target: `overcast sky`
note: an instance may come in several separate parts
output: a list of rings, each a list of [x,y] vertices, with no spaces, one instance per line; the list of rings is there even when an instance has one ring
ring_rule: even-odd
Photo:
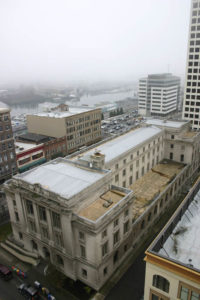
[[[185,70],[188,36],[190,5],[190,0],[0,0],[0,83],[15,82],[23,83],[45,81],[68,82],[74,80],[130,80],[151,73],[170,71],[178,75],[183,75]]]

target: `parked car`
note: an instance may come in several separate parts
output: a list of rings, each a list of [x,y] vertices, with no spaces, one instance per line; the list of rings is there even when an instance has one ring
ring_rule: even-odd
[[[33,299],[39,299],[39,297],[38,292],[36,288],[31,286],[31,285],[24,283],[22,283],[22,284],[18,286],[18,290],[20,294],[21,293],[25,298],[32,300]]]
[[[5,266],[1,264],[0,265],[0,277],[7,281],[8,279],[9,281],[12,277],[12,272],[9,270],[10,269]]]

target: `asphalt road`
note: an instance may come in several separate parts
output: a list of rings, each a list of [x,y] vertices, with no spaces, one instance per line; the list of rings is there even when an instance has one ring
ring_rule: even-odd
[[[0,300],[21,300],[25,298],[23,297],[18,293],[17,288],[17,287],[20,283],[19,279],[14,277],[9,281],[4,281],[4,280],[0,278]]]
[[[106,300],[138,300],[142,299],[144,287],[145,271],[145,264],[144,260],[145,254],[144,253],[140,254],[128,270],[114,287],[110,292],[105,299]]]

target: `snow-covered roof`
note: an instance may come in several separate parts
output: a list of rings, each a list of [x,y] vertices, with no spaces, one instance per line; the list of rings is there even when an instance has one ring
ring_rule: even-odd
[[[67,111],[58,111],[44,112],[33,114],[32,115],[43,117],[60,118],[68,117],[74,115],[82,113],[91,111],[96,109],[98,108],[84,107],[69,107],[69,110]]]
[[[146,122],[147,124],[159,126],[175,128],[180,128],[187,123],[189,122],[181,121],[171,121],[160,119],[147,119]]]
[[[64,159],[59,158],[55,160],[28,171],[22,174],[16,175],[15,178],[21,179],[27,183],[34,184],[39,183],[44,189],[48,190],[68,199],[69,198],[77,194],[92,184],[99,180],[105,176],[105,172],[102,172],[90,169],[82,168]]]
[[[97,147],[96,148],[98,151],[105,155],[105,162],[107,163],[124,153],[133,148],[136,147],[144,142],[149,139],[160,133],[162,130],[157,127],[156,127],[150,126],[152,127],[143,127],[129,132],[114,139],[104,143]],[[90,155],[94,154],[94,149],[89,150],[91,151],[85,152],[85,155]],[[77,158],[78,157],[74,157],[72,160]]]
[[[200,189],[181,219],[177,224],[172,233],[168,238],[161,249],[160,249],[158,253],[167,257],[175,260],[178,262],[182,263],[200,270],[200,238],[199,240],[200,234]]]
[[[19,142],[15,142],[15,150],[17,154],[18,154],[24,151],[29,150],[33,148],[40,146],[33,143],[27,143]]]

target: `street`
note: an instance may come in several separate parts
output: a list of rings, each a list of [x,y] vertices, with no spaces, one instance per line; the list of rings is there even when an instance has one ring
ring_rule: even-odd
[[[10,281],[4,281],[4,280],[0,278],[0,300],[21,300],[25,298],[23,297],[18,293],[17,288],[17,287],[20,283],[20,279],[14,276]]]
[[[142,299],[144,287],[145,269],[145,264],[144,259],[145,255],[143,251],[142,255],[141,253],[128,270],[124,275],[114,287],[105,299],[106,300],[138,300]]]

